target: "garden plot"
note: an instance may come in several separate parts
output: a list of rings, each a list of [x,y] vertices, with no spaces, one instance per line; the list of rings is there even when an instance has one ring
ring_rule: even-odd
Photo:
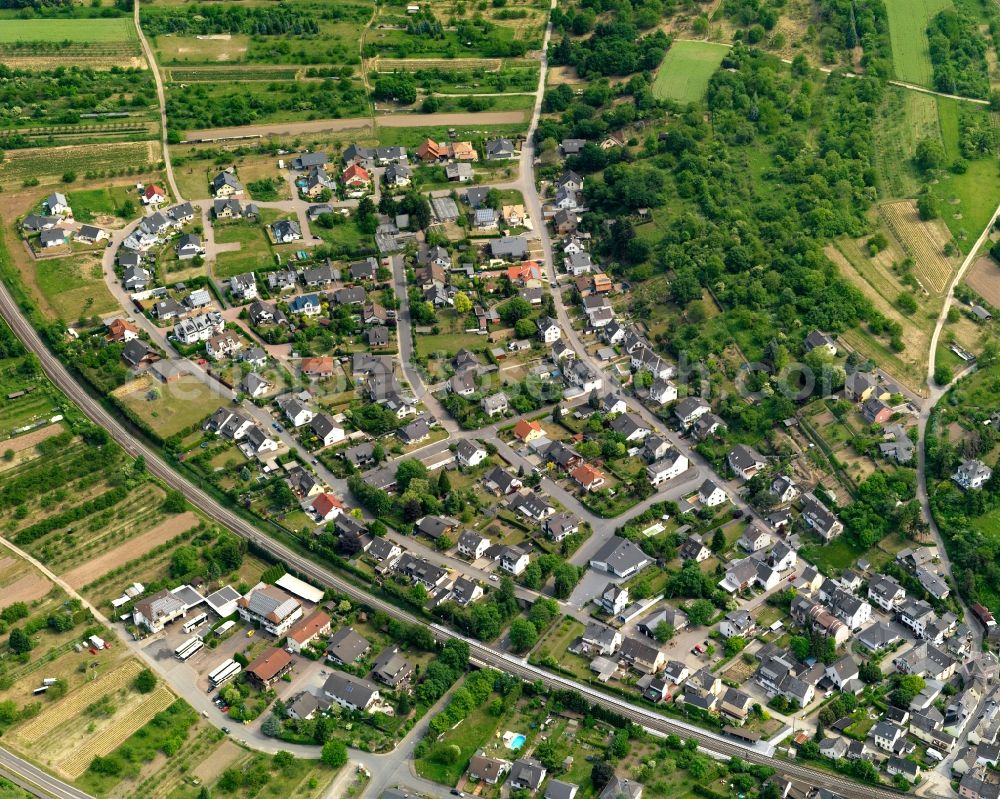
[[[188,511],[182,514],[168,518],[150,529],[145,533],[136,536],[125,543],[108,550],[65,573],[62,578],[70,585],[76,588],[82,588],[112,569],[140,557],[159,545],[181,534],[197,524],[198,520],[194,513]]]
[[[77,778],[87,769],[95,757],[106,755],[116,748],[137,730],[153,718],[156,714],[170,706],[175,698],[169,689],[161,685],[152,694],[145,696],[139,704],[130,706],[129,710],[118,714],[102,733],[91,737],[59,764],[59,769],[70,778]]]
[[[924,289],[933,296],[942,296],[954,270],[953,264],[944,254],[945,247],[952,238],[943,224],[932,221],[926,222],[920,219],[914,202],[908,200],[884,204],[879,207],[880,214],[903,248],[915,260],[915,274]]]
[[[56,772],[70,779],[78,779],[96,757],[106,755],[174,701],[174,695],[162,685],[149,694],[143,694],[133,689],[133,682],[143,667],[137,660],[128,660],[113,670],[72,691],[63,699],[46,707],[13,735],[13,743]],[[100,652],[96,658],[112,657],[110,653]]]

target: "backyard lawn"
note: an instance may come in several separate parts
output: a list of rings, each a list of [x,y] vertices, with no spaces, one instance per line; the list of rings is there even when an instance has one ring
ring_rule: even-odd
[[[194,376],[186,375],[176,382],[160,386],[150,384],[120,398],[120,402],[142,420],[160,437],[167,438],[201,421],[224,403],[222,397]]]
[[[82,317],[110,313],[120,307],[108,290],[103,278],[100,261],[90,255],[80,255],[57,259],[36,261],[36,280],[40,290],[62,320],[73,324]]]
[[[221,279],[245,272],[271,267],[275,262],[272,247],[263,228],[259,225],[247,222],[218,225],[215,230],[216,241],[221,244],[240,243],[240,250],[217,253],[214,273]]]
[[[415,764],[418,775],[439,783],[454,786],[464,772],[473,754],[487,742],[496,730],[501,720],[486,709],[490,703],[489,699],[484,705],[472,711],[466,719],[443,735],[440,742],[434,746],[428,755],[417,760]],[[436,752],[445,750],[448,746],[458,746],[460,751],[459,756],[451,758],[435,757]]]

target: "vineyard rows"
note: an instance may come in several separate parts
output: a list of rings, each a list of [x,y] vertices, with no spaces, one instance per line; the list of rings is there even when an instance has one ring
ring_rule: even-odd
[[[302,67],[294,66],[290,67],[270,66],[260,69],[250,67],[234,68],[230,67],[218,68],[171,68],[167,70],[167,76],[169,81],[185,83],[208,82],[239,82],[262,81],[292,81],[298,79],[303,71]]]
[[[72,692],[63,700],[48,708],[19,731],[19,737],[28,742],[35,742],[61,725],[65,724],[101,698],[131,683],[143,667],[136,661],[130,660],[115,670]]]
[[[0,167],[0,184],[32,178],[42,178],[48,176],[60,177],[65,171],[74,171],[81,175],[91,171],[105,171],[120,172],[131,169],[146,169],[147,165],[160,159],[159,146],[144,142],[124,142],[95,145],[70,146],[63,148],[48,148],[7,151]]]
[[[926,290],[936,295],[940,295],[946,287],[953,268],[943,253],[944,242],[936,242],[928,223],[920,221],[913,203],[908,201],[883,204],[879,210],[888,227],[896,237],[905,252],[914,259],[916,275]]]
[[[165,687],[161,685],[139,705],[122,718],[116,716],[111,726],[100,734],[93,736],[81,746],[68,758],[60,764],[60,769],[73,778],[77,778],[85,771],[96,756],[104,756],[113,751],[135,732],[153,719],[155,715],[170,706],[174,700],[173,694]]]
[[[503,64],[502,58],[461,58],[449,59],[435,58],[421,59],[403,59],[375,58],[371,64],[371,68],[379,72],[391,72],[399,70],[408,71],[414,71],[428,69],[447,69],[451,70],[464,69],[483,69],[494,72],[500,71]]]

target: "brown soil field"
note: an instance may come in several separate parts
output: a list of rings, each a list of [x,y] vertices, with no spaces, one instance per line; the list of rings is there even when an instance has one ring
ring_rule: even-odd
[[[22,576],[9,585],[2,588],[2,592],[4,599],[4,605],[19,601],[29,603],[45,596],[52,589],[52,583],[42,575],[32,570],[31,572]]]
[[[974,263],[965,278],[965,282],[975,291],[994,307],[1000,307],[1000,266],[991,257],[979,257]]]
[[[198,523],[198,517],[193,513],[189,511],[170,518],[143,534],[135,537],[120,546],[105,552],[99,556],[75,568],[63,575],[66,582],[73,587],[78,589],[90,583],[108,571],[141,556],[158,545],[180,534]]]
[[[6,442],[6,448],[14,450],[16,453],[35,446],[45,440],[64,431],[64,426],[60,423],[56,423],[35,430]]]
[[[243,755],[243,751],[228,738],[217,748],[190,773],[201,779],[203,784],[212,784],[229,766]]]

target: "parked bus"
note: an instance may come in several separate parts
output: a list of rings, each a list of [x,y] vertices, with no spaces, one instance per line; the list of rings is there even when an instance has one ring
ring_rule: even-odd
[[[212,681],[221,674],[233,664],[237,661],[231,658],[224,661],[215,669],[209,673],[209,680]]]
[[[211,675],[209,679],[212,687],[217,688],[240,673],[242,669],[240,664],[230,659],[226,664]]]
[[[208,613],[201,613],[190,620],[183,625],[182,629],[185,634],[189,633],[206,622],[208,619]]]
[[[178,660],[183,661],[187,660],[192,655],[196,652],[200,651],[204,644],[202,643],[200,638],[195,638],[187,648],[177,656]]]
[[[233,620],[228,620],[222,624],[214,631],[217,636],[221,636],[223,635],[235,626],[236,622]]]
[[[190,646],[196,641],[199,640],[197,636],[182,641],[180,645],[176,648],[174,652],[175,656],[179,656],[182,652]]]
[[[190,639],[175,651],[175,655],[180,661],[185,661],[203,647],[203,643],[200,638],[196,637]]]

